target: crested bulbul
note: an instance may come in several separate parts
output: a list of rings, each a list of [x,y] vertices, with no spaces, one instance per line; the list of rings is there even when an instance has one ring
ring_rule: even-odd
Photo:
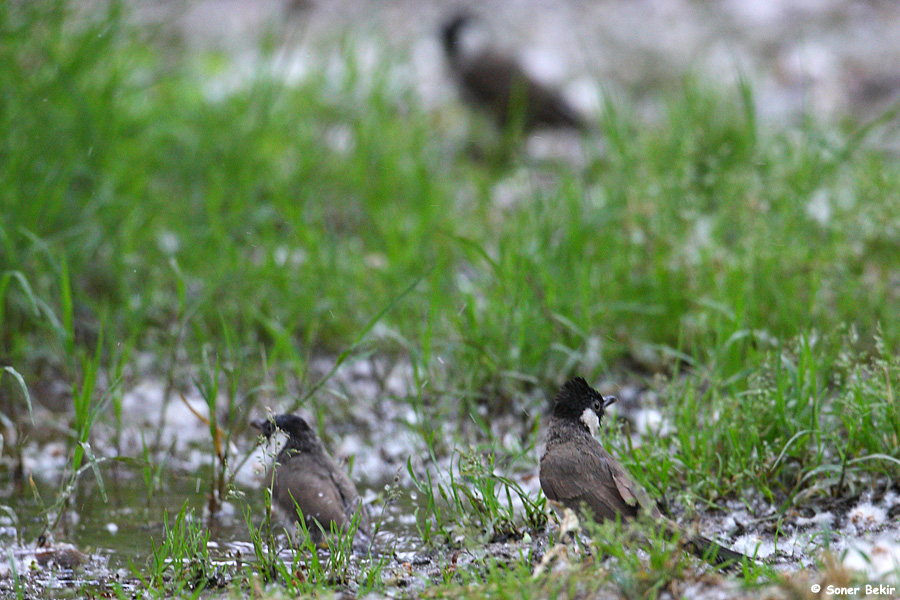
[[[700,558],[709,557],[719,564],[748,558],[700,535],[689,535],[675,523],[663,515],[642,488],[632,480],[623,468],[594,436],[608,406],[617,400],[611,396],[604,398],[582,378],[576,377],[565,384],[557,395],[551,417],[545,450],[540,461],[540,482],[542,490],[554,508],[588,512],[597,522],[619,519],[624,522],[643,515],[662,525],[670,535],[680,534],[686,547]]]
[[[356,513],[360,513],[358,530],[369,536],[369,522],[364,507],[353,483],[334,461],[315,432],[302,417],[291,414],[280,414],[264,420],[251,422],[267,439],[277,430],[283,431],[289,437],[277,455],[273,464],[267,471],[266,478],[271,487],[273,505],[291,517],[292,522],[299,522],[301,511],[312,542],[318,545],[324,541],[324,534],[329,534],[332,528],[343,531],[349,527]]]
[[[558,91],[540,83],[531,78],[513,57],[488,47],[472,48],[463,42],[463,36],[476,19],[468,14],[460,14],[447,21],[441,29],[442,45],[451,70],[464,100],[490,113],[501,128],[506,128],[516,119],[520,119],[522,130],[527,132],[540,127],[565,127],[577,129],[588,129],[583,117],[576,112]]]

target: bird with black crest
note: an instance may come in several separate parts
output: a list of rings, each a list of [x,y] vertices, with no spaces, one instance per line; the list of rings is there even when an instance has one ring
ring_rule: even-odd
[[[669,535],[677,535],[687,549],[699,557],[720,564],[750,560],[746,556],[702,536],[689,533],[661,513],[642,487],[632,480],[625,470],[595,437],[606,410],[617,398],[610,396],[604,397],[579,376],[566,382],[556,397],[550,420],[545,450],[541,458],[539,476],[541,487],[551,506],[560,511],[567,508],[590,516],[598,523],[608,520],[630,521],[642,516],[662,526]]]

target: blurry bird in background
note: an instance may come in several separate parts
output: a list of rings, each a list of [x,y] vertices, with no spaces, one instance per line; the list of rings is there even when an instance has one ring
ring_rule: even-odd
[[[519,131],[527,133],[539,128],[565,128],[585,131],[590,128],[583,115],[579,114],[558,91],[537,81],[527,73],[515,58],[487,44],[478,19],[471,14],[463,13],[454,16],[445,23],[441,30],[442,43],[449,67],[465,101],[490,113],[501,129]]]

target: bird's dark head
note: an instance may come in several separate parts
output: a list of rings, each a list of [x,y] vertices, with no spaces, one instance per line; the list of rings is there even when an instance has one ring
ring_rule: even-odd
[[[606,408],[618,400],[612,396],[604,397],[594,389],[581,377],[577,377],[566,382],[557,395],[552,415],[559,418],[578,422],[588,429],[591,434],[595,434],[605,413]]]
[[[446,22],[441,29],[441,37],[444,50],[447,56],[452,58],[458,56],[461,50],[461,41],[462,33],[468,25],[474,22],[475,18],[469,13],[464,12],[456,15]]]
[[[307,445],[314,442],[317,438],[315,431],[311,428],[305,419],[296,415],[290,414],[280,414],[263,419],[251,422],[252,426],[260,430],[261,434],[268,438],[277,430],[281,430],[289,436],[289,444],[299,446]]]

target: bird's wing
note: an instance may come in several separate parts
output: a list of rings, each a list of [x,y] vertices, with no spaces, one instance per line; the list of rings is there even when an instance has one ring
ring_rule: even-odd
[[[320,472],[321,476],[330,480],[339,494],[340,500],[344,515],[348,523],[352,520],[357,511],[360,511],[359,529],[368,535],[369,529],[369,523],[367,513],[360,497],[355,486],[346,473],[341,469],[330,455],[323,451],[323,455],[317,464],[321,465]]]
[[[306,456],[296,455],[276,468],[273,489],[273,499],[289,514],[296,515],[296,506],[300,507],[306,519],[316,519],[327,532],[332,521],[341,527],[346,521],[343,500],[339,491],[329,477],[325,476],[311,464]]]
[[[610,470],[618,492],[627,504],[643,510],[652,512],[656,510],[655,506],[644,489],[630,478],[618,462],[610,456]]]
[[[575,128],[583,127],[582,119],[570,106],[558,91],[536,81],[525,72],[515,60],[502,54],[488,51],[474,57],[461,66],[459,75],[463,82],[463,86],[471,100],[491,107],[502,123],[506,123],[514,111],[521,111],[526,127],[541,125],[558,126],[563,125]]]
[[[527,103],[528,119],[536,125],[565,126],[577,129],[586,127],[582,119],[559,92],[529,79],[527,91],[528,105]]]
[[[564,442],[543,456],[541,463],[541,483],[543,491],[549,500],[557,502],[574,509],[584,505],[592,512],[597,520],[634,518],[641,509],[652,506],[645,492],[629,478],[622,468],[599,443],[579,444]]]
[[[327,452],[323,452],[318,463],[320,466],[320,476],[329,479],[336,489],[339,494],[342,505],[346,507],[354,503],[358,498],[358,493],[353,483],[345,473]]]
[[[514,61],[500,54],[488,53],[483,53],[460,66],[459,76],[463,84],[464,93],[474,102],[491,106],[500,116],[501,120],[505,120],[507,112],[510,108],[510,96],[514,81],[525,80],[525,75]]]

